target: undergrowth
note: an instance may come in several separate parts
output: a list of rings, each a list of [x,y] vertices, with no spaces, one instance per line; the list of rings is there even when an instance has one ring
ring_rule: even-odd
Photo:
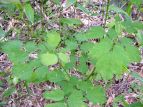
[[[4,92],[3,97],[8,96],[15,90],[15,85],[22,81],[24,81],[26,87],[31,83],[39,83],[49,81],[57,85],[57,89],[48,90],[43,93],[43,97],[48,100],[51,100],[53,103],[45,105],[47,107],[87,107],[87,102],[91,102],[94,104],[98,104],[105,107],[107,100],[106,89],[114,79],[121,79],[124,73],[130,73],[132,72],[128,69],[128,65],[134,62],[140,62],[141,59],[140,50],[143,44],[143,37],[142,33],[143,27],[143,23],[138,20],[132,20],[131,15],[131,6],[135,4],[140,12],[141,10],[142,0],[131,0],[127,6],[124,10],[114,5],[110,5],[110,0],[108,1],[107,10],[105,13],[105,23],[100,26],[94,26],[89,28],[85,31],[79,30],[75,30],[83,25],[80,19],[63,17],[59,15],[58,17],[54,15],[54,11],[49,7],[44,6],[48,1],[45,0],[40,4],[41,8],[40,12],[36,11],[29,1],[21,3],[16,0],[16,2],[9,0],[8,2],[3,0],[4,1],[0,1],[0,5],[3,15],[2,17],[6,20],[8,20],[8,18],[12,18],[21,21],[24,27],[19,28],[15,27],[6,32],[4,30],[1,26],[0,30],[0,34],[1,38],[0,44],[1,51],[8,55],[9,60],[11,61],[13,66],[9,73],[10,75],[8,80],[12,88],[10,88]],[[75,0],[69,0],[66,5],[68,9],[72,4],[76,7],[80,8],[81,11],[86,12],[90,14],[90,11],[88,11],[81,5]],[[51,23],[52,24],[54,22],[58,23],[59,28],[47,29],[46,26]],[[60,0],[53,0],[52,3],[57,6],[59,11],[63,10],[62,9]],[[10,39],[9,35],[11,31],[17,32],[14,39]],[[95,85],[94,82],[96,81],[102,81],[106,84],[101,84]],[[110,17],[114,17],[113,21],[108,23],[107,22]],[[40,21],[42,27],[38,28],[35,27]],[[47,11],[48,16],[47,21],[44,13]],[[22,33],[28,38],[23,40]],[[129,105],[123,101],[124,106],[131,106]],[[73,71],[78,73],[75,75],[71,73]],[[116,99],[118,102],[118,96],[115,100],[115,107],[116,105]],[[140,106],[132,106],[130,107],[142,107]],[[133,34],[133,38],[129,37]],[[138,102],[136,105],[142,104]]]

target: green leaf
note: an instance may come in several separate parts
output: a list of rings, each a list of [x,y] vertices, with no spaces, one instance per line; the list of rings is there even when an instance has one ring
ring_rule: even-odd
[[[46,92],[43,94],[44,98],[46,98],[48,100],[59,101],[64,99],[64,93],[61,89],[57,89],[55,90],[54,90]]]
[[[42,53],[46,53],[47,51],[47,47],[46,46],[47,42],[42,42],[44,43],[38,44],[37,49],[38,49],[40,54]]]
[[[70,62],[65,65],[65,69],[73,69],[71,68],[75,67],[76,61],[76,57],[73,55],[71,55],[70,58]]]
[[[14,61],[12,62],[16,64],[17,63],[24,62],[26,59],[27,55],[22,48],[22,42],[21,42],[18,40],[13,40],[5,42],[2,48],[3,51],[8,54],[9,59],[12,61]]]
[[[139,102],[134,102],[136,103],[130,104],[127,106],[125,107],[143,107],[143,103]]]
[[[77,85],[78,89],[79,89],[87,93],[87,91],[94,87],[92,83],[89,81],[80,81]]]
[[[114,74],[118,76],[117,77],[123,74],[124,68],[128,66],[128,64],[132,62],[136,62],[140,61],[140,54],[138,48],[132,45],[132,40],[131,40],[127,38],[121,39],[120,42],[115,45],[112,41],[106,38],[105,38],[100,42],[95,44],[93,48],[90,50],[88,55],[91,60],[91,61],[96,67],[96,72],[100,74],[103,78],[105,80],[107,80],[112,79],[112,78]],[[97,62],[93,62],[93,60],[95,61]]]
[[[104,80],[112,79],[114,74],[118,74],[116,73],[121,72],[122,68],[122,65],[121,67],[115,59],[114,61],[114,57],[108,53],[108,54],[105,55],[107,56],[103,56],[103,57],[98,60],[100,61],[97,61],[96,66],[96,71],[101,75]]]
[[[141,0],[130,0],[131,3],[136,5],[139,6],[143,3],[143,1]]]
[[[22,42],[18,40],[11,40],[13,41],[9,41],[5,42],[4,46],[2,47],[3,51],[9,54],[14,51],[15,52],[19,51],[20,50],[22,46]]]
[[[5,36],[5,32],[0,26],[0,37],[4,37]]]
[[[47,32],[47,42],[50,49],[55,49],[57,47],[61,40],[60,34],[54,31],[50,31],[52,32]]]
[[[79,72],[84,73],[86,73],[88,71],[88,67],[86,63],[87,62],[87,58],[83,56],[81,58],[80,56],[79,63],[80,63],[77,67],[79,71]]]
[[[65,74],[61,71],[51,71],[53,72],[48,72],[47,77],[48,80],[52,82],[56,82],[55,83],[59,82],[63,80],[67,80],[65,78]]]
[[[48,71],[46,66],[44,66],[37,68],[32,74],[31,81],[36,82],[43,82],[48,80],[47,78],[46,80],[48,73],[47,74]],[[40,64],[39,63],[39,65],[40,65]],[[33,68],[34,68],[34,67],[33,66]]]
[[[34,67],[29,65],[31,64],[25,64],[21,63],[23,64],[20,63],[18,64],[16,64],[13,68],[12,72],[14,76],[21,80],[31,81],[32,74],[33,68]]]
[[[58,53],[58,56],[60,60],[61,60],[63,64],[65,64],[69,62],[69,56],[66,54],[62,53]]]
[[[141,60],[140,53],[139,49],[136,47],[132,45],[129,45],[125,47],[125,51],[126,49],[127,54],[129,57],[131,62],[139,62]]]
[[[115,22],[115,30],[119,36],[120,35],[121,35],[123,28],[121,22]]]
[[[47,53],[41,55],[41,60],[42,64],[47,66],[56,64],[58,62],[58,58],[55,54],[47,52]]]
[[[135,61],[139,61],[140,59],[140,54],[138,48],[132,45],[132,40],[126,38],[119,40],[119,43],[114,44],[114,42],[106,38],[102,39],[104,40],[99,41],[101,42],[95,44],[93,48],[90,50],[88,55],[91,60],[91,61],[96,67],[96,72],[100,74],[103,78],[105,80],[111,79],[115,73],[116,76],[117,74],[117,77],[123,73],[123,69],[130,63]],[[97,62],[92,62],[93,60]]]
[[[123,21],[122,24],[125,30],[129,33],[135,33],[136,31],[135,27],[131,21]]]
[[[79,78],[75,77],[76,76],[71,76],[70,79],[69,83],[73,85],[74,86],[76,86],[79,82],[80,81]]]
[[[24,11],[29,21],[33,24],[34,22],[34,11],[30,4],[25,4],[24,7]]]
[[[1,0],[0,3],[5,3],[3,4],[12,3],[14,4],[15,3],[20,3],[20,1],[18,0]]]
[[[110,5],[109,8],[110,11],[115,11],[116,13],[120,13],[124,14],[129,18],[128,14],[122,9],[114,5]]]
[[[118,44],[124,46],[122,47],[127,47],[129,45],[133,45],[133,40],[129,38],[123,37],[125,38],[121,38],[119,43],[121,44]]]
[[[93,26],[95,27],[91,27],[84,33],[80,33],[76,35],[76,39],[79,41],[86,41],[90,39],[101,38],[103,37],[105,32],[103,28],[100,26]]]
[[[142,30],[143,28],[143,23],[138,21],[132,21],[126,20],[128,21],[123,21],[122,24],[123,25],[125,30],[129,33],[137,33],[138,30]]]
[[[60,21],[61,24],[71,26],[78,26],[82,24],[82,23],[79,19],[69,18],[61,18]]]
[[[131,76],[140,81],[143,83],[143,79],[139,74],[135,72],[131,72]]]
[[[89,51],[93,48],[94,44],[95,43],[88,42],[84,42],[84,43],[80,45],[80,49],[84,52],[85,52],[85,53]]]
[[[4,97],[8,97],[15,91],[15,87],[11,87],[9,88],[3,92],[2,96]]]
[[[67,0],[66,3],[66,8],[70,7],[70,6],[75,4],[77,0]]]
[[[83,99],[84,101],[83,96],[81,91],[74,90],[73,92],[69,97],[67,101],[68,102],[68,106],[71,107],[87,107],[83,101]]]
[[[36,44],[33,42],[27,42],[24,46],[27,52],[32,52],[36,50],[37,48]]]
[[[105,32],[103,27],[99,26],[93,26],[95,27],[90,27],[90,28],[86,33],[86,35],[89,36],[87,37],[91,39],[98,38],[102,38],[103,37]]]
[[[56,103],[48,104],[45,106],[43,107],[67,107],[65,103],[58,102]]]
[[[90,11],[82,5],[78,4],[77,3],[78,6],[76,7],[85,13],[89,15],[92,15],[92,12]]]
[[[6,103],[8,102],[0,102],[0,107],[2,107],[8,104]]]
[[[107,33],[109,37],[109,38],[113,39],[117,38],[118,35],[116,31],[114,30],[116,29],[110,28]]]
[[[69,95],[74,89],[73,84],[72,84],[68,81],[62,81],[58,83],[61,87],[64,92],[65,95]]]
[[[137,34],[136,37],[137,35],[137,40],[139,43],[139,44],[143,45],[143,33],[140,31],[139,30]]]
[[[143,23],[139,21],[135,21],[134,20],[133,25],[137,31],[140,30],[142,30],[143,28]]]
[[[58,5],[62,4],[61,3],[61,0],[54,0],[52,1]]]
[[[87,95],[86,95],[88,100],[95,104],[102,104],[106,102],[106,98],[105,91],[101,86],[97,86],[93,88],[92,88],[87,91]]]
[[[102,40],[100,43],[96,43],[93,47],[89,52],[89,54],[88,54],[90,58],[95,59],[93,58],[98,59],[101,57],[105,54],[109,52],[109,51],[112,47],[112,41],[108,39],[104,39],[106,40]]]
[[[122,74],[123,73],[122,71],[124,66],[128,66],[127,65],[129,62],[129,58],[123,48],[119,46],[115,46],[115,49],[114,47],[113,51],[107,53],[102,56],[101,58],[97,59],[96,67],[96,71],[100,74],[101,74],[101,75],[105,80],[112,79],[113,75],[116,74],[118,76]]]
[[[141,58],[140,56],[140,52],[138,48],[137,47],[133,45],[133,43],[132,39],[127,38],[123,38],[123,40],[122,38],[119,45],[121,45],[124,49],[126,53],[130,60],[130,62],[139,62]]]
[[[78,46],[77,42],[74,40],[67,40],[65,41],[66,49],[67,50],[75,50]]]

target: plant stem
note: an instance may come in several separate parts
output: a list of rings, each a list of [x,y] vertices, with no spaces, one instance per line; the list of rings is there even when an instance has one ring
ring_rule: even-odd
[[[28,95],[30,95],[30,88],[28,87],[28,83],[26,81],[24,84],[26,88]]]
[[[104,27],[105,28],[107,20],[109,8],[110,4],[110,0],[108,0],[107,3],[106,10],[106,14],[105,18]]]
[[[89,80],[92,75],[94,74],[95,68],[94,66],[93,69],[89,72],[91,72],[85,80],[85,81]]]

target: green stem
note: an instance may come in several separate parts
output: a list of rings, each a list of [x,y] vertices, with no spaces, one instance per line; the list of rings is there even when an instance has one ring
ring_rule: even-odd
[[[26,88],[28,95],[30,95],[30,88],[28,87],[28,83],[26,81],[24,84]]]
[[[63,69],[69,78],[70,78],[70,76],[66,69],[64,67],[61,63],[59,63],[61,68]]]
[[[110,2],[110,0],[108,0],[107,3],[106,10],[106,14],[105,18],[104,27],[105,28],[107,20],[109,8]]]
[[[85,81],[89,80],[91,76],[93,76],[95,69],[95,67],[93,67],[93,68],[90,72],[90,73],[85,80]]]

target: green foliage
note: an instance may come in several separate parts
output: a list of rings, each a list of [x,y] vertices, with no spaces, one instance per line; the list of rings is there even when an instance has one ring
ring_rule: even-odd
[[[46,105],[45,107],[67,107],[65,103],[58,102],[60,103],[54,103]]]
[[[126,107],[142,107],[143,105],[142,103],[138,102],[131,104]]]
[[[102,87],[98,86],[96,87],[94,87],[88,90],[87,93],[87,98],[92,102],[95,104],[99,103],[100,104],[104,104],[106,102],[106,98],[104,89]]]
[[[138,31],[137,36],[137,40],[141,46],[142,44],[143,46],[143,33],[140,31]]]
[[[71,107],[87,107],[83,101],[83,95],[81,91],[74,90],[70,96],[68,98],[67,103],[68,101],[68,106]]]
[[[90,28],[85,32],[78,33],[76,36],[76,39],[79,41],[86,41],[92,39],[98,38],[102,38],[103,37],[105,32],[103,28],[100,26],[95,26],[97,27],[92,27]]]
[[[78,26],[82,24],[82,23],[79,19],[69,18],[61,18],[60,21],[61,24],[71,26]]]
[[[113,77],[116,79],[121,76],[124,72],[128,72],[128,65],[133,62],[139,62],[141,58],[140,57],[140,52],[138,47],[134,45],[134,42],[138,42],[140,48],[143,44],[143,38],[142,33],[143,25],[141,22],[132,20],[129,14],[131,12],[127,12],[120,8],[116,6],[112,5],[109,8],[110,11],[114,11],[116,13],[112,22],[107,25],[103,26],[94,26],[89,28],[85,31],[80,30],[75,28],[82,26],[82,22],[78,19],[74,18],[68,18],[60,17],[56,19],[53,18],[53,12],[49,16],[48,22],[44,23],[45,19],[34,8],[30,1],[24,3],[23,7],[20,2],[15,2],[10,5],[9,3],[4,5],[0,5],[3,9],[7,10],[9,5],[14,8],[8,12],[17,11],[21,13],[18,17],[15,16],[13,17],[19,20],[23,20],[25,27],[28,31],[27,35],[28,39],[20,41],[21,37],[16,36],[16,40],[6,40],[6,42],[3,42],[1,46],[4,53],[8,54],[8,58],[9,58],[13,65],[10,77],[14,86],[21,81],[24,81],[26,85],[32,82],[40,83],[46,81],[51,82],[57,86],[56,89],[52,89],[45,92],[42,96],[47,100],[53,101],[51,102],[53,103],[45,105],[45,107],[87,107],[86,102],[91,102],[96,105],[97,104],[104,106],[107,100],[106,97],[106,93],[105,86],[98,85],[94,84],[96,81],[100,80],[106,83],[109,81],[112,81]],[[93,15],[90,11],[85,8],[82,4],[78,4],[77,0],[66,0],[66,8],[72,5],[78,6],[76,7],[89,15]],[[4,96],[8,96],[16,90],[12,87],[5,91]],[[49,30],[49,24],[56,22],[59,26],[59,28]],[[58,9],[62,10],[61,4],[61,0],[55,0],[51,3],[58,5]],[[7,38],[7,33],[0,27],[0,37]],[[141,1],[137,1],[131,0],[129,8],[133,4],[137,3],[138,7],[141,3]],[[42,5],[43,12],[51,13],[45,9],[46,0],[44,2]],[[37,20],[41,22],[40,29],[35,28]],[[137,75],[131,75],[134,77],[141,81],[143,81],[141,77]],[[134,39],[129,39],[128,34],[134,35]],[[123,21],[119,14],[120,14],[126,17]],[[25,14],[28,20],[28,21],[24,19],[23,14]],[[37,55],[35,56],[31,58],[32,54]],[[30,26],[28,22],[31,22]],[[117,100],[119,98],[114,98]],[[19,31],[21,32],[21,28]]]
[[[42,64],[47,66],[56,64],[58,61],[58,59],[56,55],[48,52],[46,54],[42,54],[41,56],[41,60]]]
[[[118,74],[122,74],[125,67],[127,67],[128,64],[135,61],[140,61],[140,53],[138,49],[134,46],[133,45],[129,45],[128,46],[127,41],[125,45],[121,44],[123,43],[118,43],[118,41],[115,45],[114,41],[112,41],[109,39],[104,38],[100,43],[96,43],[93,48],[89,51],[89,56],[92,59],[96,60],[96,65],[95,63],[96,68],[96,72],[98,72],[103,78],[103,79],[107,80],[112,78],[114,74],[117,74],[118,77]]]
[[[15,88],[13,87],[8,88],[7,91],[6,89],[2,95],[3,97],[7,97],[11,95],[15,90]]]
[[[67,0],[66,3],[66,8],[67,8],[72,5],[73,5],[78,1],[76,0]]]
[[[21,62],[23,62],[25,59],[27,54],[23,52],[25,51],[23,50],[22,49],[22,43],[20,41],[16,40],[12,41],[5,42],[7,43],[5,44],[4,44],[3,48],[2,46],[3,51],[7,53],[9,56],[10,60],[14,62],[15,64]],[[20,58],[17,58],[18,57]]]
[[[19,3],[19,0],[1,0],[0,2],[3,3]]]
[[[34,22],[34,11],[30,4],[25,4],[24,7],[24,11],[29,21],[33,24]]]
[[[69,58],[68,55],[67,55],[63,53],[58,53],[58,56],[62,63],[65,64],[69,62]]]
[[[55,101],[59,101],[64,99],[64,92],[62,90],[58,89],[54,90],[53,90],[49,92],[45,92],[44,94],[44,98],[49,99]]]
[[[136,5],[139,6],[143,3],[143,1],[141,0],[131,0],[131,3]]]
[[[60,34],[54,31],[50,32],[47,32],[47,39],[48,47],[51,49],[55,49],[57,47],[61,40]]]
[[[128,17],[129,17],[127,13],[122,9],[117,7],[118,6],[112,5],[110,5],[109,10],[112,11],[116,11],[114,12],[121,14],[119,13],[124,14]]]
[[[6,36],[5,35],[5,34],[4,30],[0,27],[0,37]]]
[[[85,13],[89,15],[93,15],[93,13],[82,5],[81,4],[77,4],[78,6],[76,7]]]
[[[57,71],[48,72],[47,77],[49,81],[56,83],[61,81],[66,80],[66,74],[65,76],[64,72],[56,70]]]

